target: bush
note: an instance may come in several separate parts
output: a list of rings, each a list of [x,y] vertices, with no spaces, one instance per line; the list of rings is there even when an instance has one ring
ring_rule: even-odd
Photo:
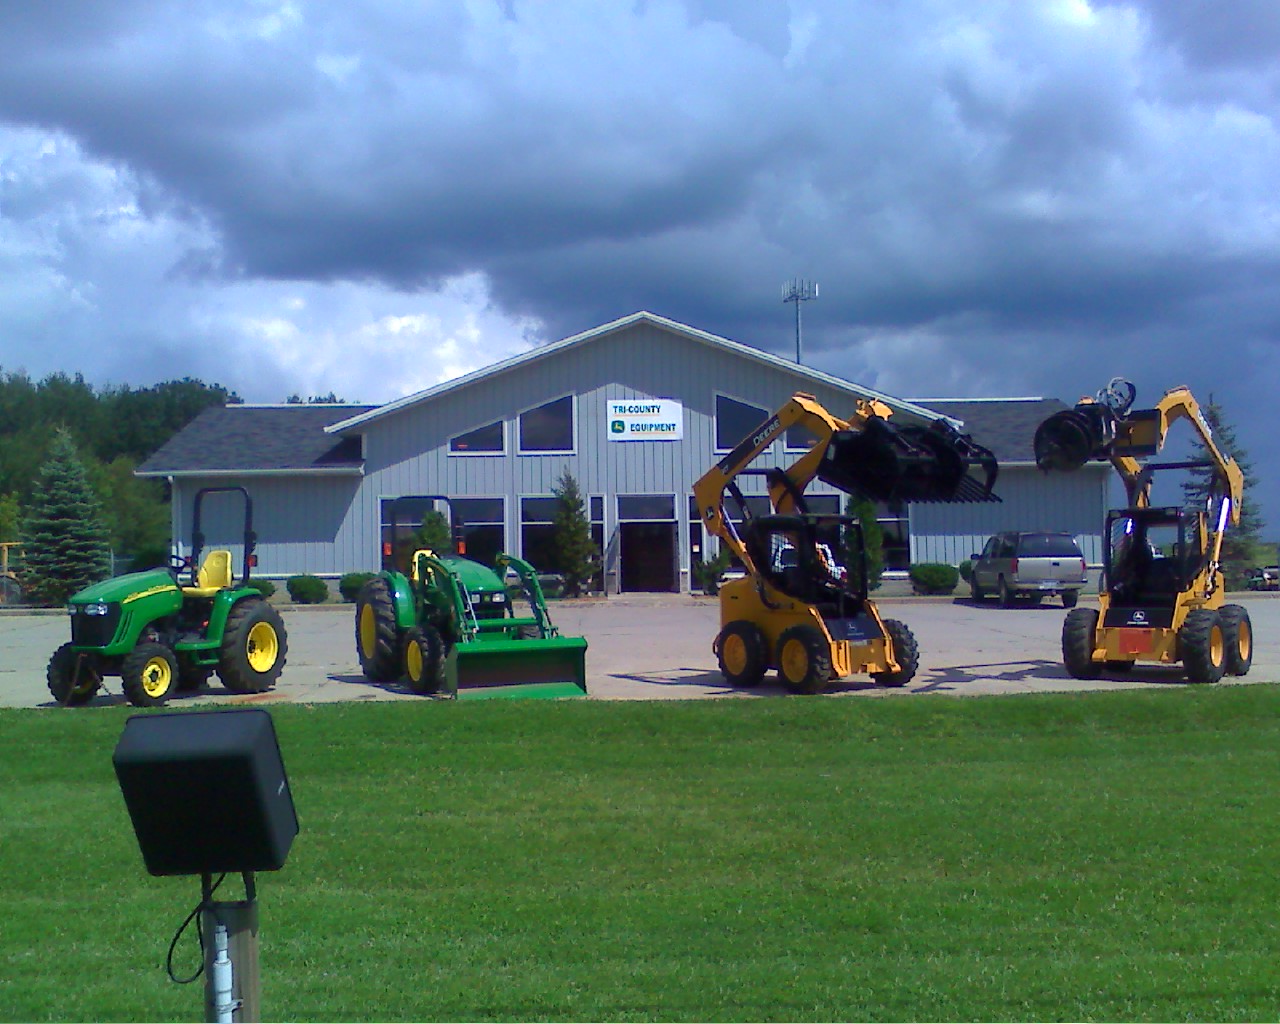
[[[939,563],[922,563],[910,566],[909,577],[916,593],[928,595],[950,594],[954,591],[959,581],[960,574],[956,567]]]
[[[344,601],[354,604],[360,591],[366,583],[378,574],[370,572],[350,572],[342,576],[337,586]]]
[[[722,546],[716,556],[708,561],[697,560],[693,563],[692,572],[694,579],[704,594],[713,595],[718,594],[721,577],[732,561],[732,553],[727,546]]]
[[[266,579],[251,579],[246,586],[257,590],[262,594],[263,598],[269,598],[275,593],[277,589],[274,583]]]
[[[971,560],[967,559],[958,566],[959,577],[965,582],[969,584],[972,580],[973,568],[973,564]]]
[[[312,575],[291,576],[286,582],[286,586],[291,599],[296,603],[305,604],[316,604],[325,603],[329,597],[328,585],[324,580]]]

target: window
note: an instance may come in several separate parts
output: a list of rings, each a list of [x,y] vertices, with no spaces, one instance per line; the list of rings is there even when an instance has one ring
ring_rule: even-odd
[[[796,423],[787,428],[785,435],[785,446],[788,451],[806,451],[814,447],[818,440],[817,436],[806,426],[801,423]]]
[[[495,563],[497,555],[505,550],[505,507],[503,498],[470,497],[453,499],[451,503],[455,535],[465,543],[467,557],[491,566]]]
[[[670,495],[618,495],[617,502],[619,519],[627,521],[644,520],[671,521],[675,519],[674,498]]]
[[[730,450],[745,438],[751,435],[769,416],[768,410],[735,400],[723,395],[717,395],[715,401],[715,418],[716,448],[720,450]]]
[[[574,405],[572,396],[566,396],[522,413],[519,418],[519,450],[524,453],[573,451],[574,445]]]
[[[433,498],[398,498],[380,500],[382,556],[384,565],[388,556],[392,556],[395,568],[401,572],[408,572],[412,552],[419,546],[417,534],[425,518],[434,511],[443,513]]]
[[[877,505],[877,520],[882,530],[882,551],[885,569],[889,571],[904,571],[909,569],[910,563],[909,523],[906,505],[898,502]]]
[[[449,444],[449,452],[455,454],[501,454],[504,450],[504,437],[503,422],[499,420],[465,433],[451,437]]]
[[[521,519],[520,524],[522,558],[541,573],[552,573],[560,570],[559,558],[555,543],[555,531],[553,520],[558,501],[555,497],[526,497],[520,499]]]

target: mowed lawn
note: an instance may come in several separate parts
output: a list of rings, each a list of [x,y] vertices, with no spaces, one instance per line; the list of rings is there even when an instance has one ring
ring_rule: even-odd
[[[861,700],[802,698],[684,702],[402,702],[272,708],[302,827],[284,870],[259,876],[263,1008],[267,1019],[312,1020],[1254,1020],[1280,1017],[1280,687],[1256,685],[1037,697]],[[202,1020],[202,982],[178,987],[163,971],[168,942],[199,896],[198,879],[146,876],[110,762],[125,709],[0,711],[0,1015],[6,1020]],[[191,931],[176,950],[180,975],[199,963]],[[225,898],[239,898],[239,879],[228,879]]]

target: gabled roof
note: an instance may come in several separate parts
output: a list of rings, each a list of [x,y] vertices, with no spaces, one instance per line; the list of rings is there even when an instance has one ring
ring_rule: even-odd
[[[1000,464],[1035,464],[1033,442],[1037,426],[1051,414],[1069,408],[1061,400],[1049,398],[1025,397],[989,399],[916,399],[912,400],[944,415],[964,422],[963,431],[971,435],[974,441],[991,449]]]
[[[136,475],[146,477],[235,475],[273,473],[359,474],[363,471],[360,438],[336,438],[324,432],[329,424],[369,412],[374,405],[307,405],[261,406],[237,404],[207,409],[138,467]]]
[[[439,395],[465,387],[479,380],[489,378],[547,358],[641,323],[648,323],[695,342],[718,348],[776,369],[782,369],[797,375],[852,394],[881,400],[893,408],[929,420],[949,416],[802,365],[756,348],[733,341],[645,311],[641,311],[570,337],[520,354],[373,409],[330,424],[324,429],[329,433],[342,433],[432,399]]]

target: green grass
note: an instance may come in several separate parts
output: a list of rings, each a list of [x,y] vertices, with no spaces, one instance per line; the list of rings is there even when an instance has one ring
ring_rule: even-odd
[[[1275,1019],[1280,1003],[1279,873],[1280,687],[1262,686],[985,699],[779,699],[676,703],[578,702],[381,703],[272,708],[302,827],[284,871],[259,876],[263,1005],[268,1020],[380,1020]],[[124,711],[0,711],[0,1017],[6,1020],[201,1020],[201,984],[175,986],[162,966],[171,934],[198,897],[198,881],[146,876],[110,763]],[[177,969],[195,967],[195,941],[183,939]]]

